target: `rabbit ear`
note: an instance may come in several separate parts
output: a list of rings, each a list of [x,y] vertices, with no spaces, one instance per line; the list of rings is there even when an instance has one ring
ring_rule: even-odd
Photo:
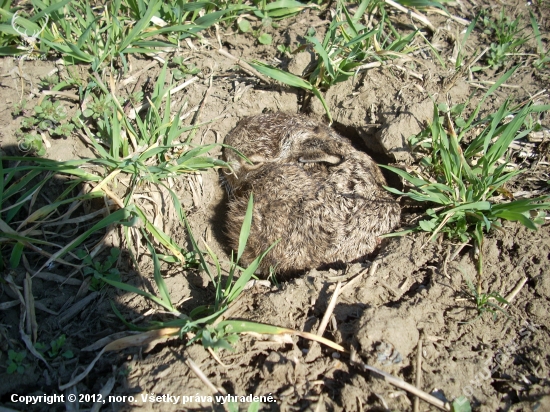
[[[327,163],[333,165],[341,164],[343,158],[340,147],[334,142],[327,139],[314,137],[304,140],[300,145],[298,152],[298,160],[303,163]]]
[[[247,159],[255,165],[263,163],[264,163],[268,160],[263,156],[258,154],[256,154],[249,156]]]
[[[328,163],[334,165],[340,164],[343,159],[339,156],[327,153],[321,150],[317,150],[313,151],[309,151],[298,158],[299,162],[304,163]]]

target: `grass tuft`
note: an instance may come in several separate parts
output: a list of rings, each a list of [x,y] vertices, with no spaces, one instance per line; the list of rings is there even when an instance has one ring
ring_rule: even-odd
[[[478,252],[478,294],[481,294],[482,258],[483,237],[495,227],[501,227],[500,220],[516,221],[533,230],[543,222],[544,212],[539,212],[550,208],[550,198],[544,197],[507,201],[503,199],[505,184],[521,174],[522,170],[509,168],[507,152],[511,143],[527,135],[534,127],[529,117],[549,110],[550,106],[538,106],[528,103],[521,107],[510,108],[510,102],[506,101],[498,111],[478,121],[474,120],[481,107],[482,101],[467,120],[462,119],[463,104],[452,109],[434,104],[434,117],[431,125],[419,135],[412,138],[413,145],[425,155],[416,171],[412,173],[390,166],[381,166],[401,176],[411,189],[405,192],[387,186],[390,192],[431,205],[416,227],[408,231],[423,231],[432,233],[431,239],[442,233],[453,239],[459,239],[463,242],[473,242]],[[487,93],[486,97],[510,76],[516,69],[512,69]],[[465,136],[475,136],[467,145]]]

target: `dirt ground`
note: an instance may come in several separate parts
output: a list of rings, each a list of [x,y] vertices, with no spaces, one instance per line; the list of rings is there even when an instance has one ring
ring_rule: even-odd
[[[472,249],[441,239],[431,242],[422,234],[386,239],[375,257],[341,269],[315,270],[275,286],[259,284],[244,292],[234,317],[315,333],[338,281],[362,274],[358,281],[340,295],[325,336],[355,353],[362,361],[413,384],[421,375],[420,389],[446,401],[465,395],[477,411],[550,411],[550,224],[532,232],[518,224],[504,223],[504,231],[495,231],[485,240],[483,289],[506,296],[518,291],[504,314],[478,316],[473,303],[466,298],[466,280],[476,278]],[[85,379],[64,391],[59,388],[84,370],[100,352],[90,344],[127,329],[113,313],[110,301],[133,323],[162,318],[160,309],[144,298],[111,288],[91,293],[79,272],[68,281],[32,280],[41,342],[67,335],[66,345],[76,356],[54,362],[49,369],[28,354],[24,373],[6,374],[7,349],[23,350],[19,335],[20,307],[0,306],[0,401],[6,408],[25,411],[100,410],[112,411],[147,410],[177,411],[228,410],[213,393],[189,366],[192,360],[215,386],[234,396],[271,396],[260,410],[285,411],[410,411],[415,397],[351,362],[349,356],[297,337],[275,340],[260,336],[242,336],[232,351],[220,351],[218,360],[199,344],[186,346],[186,339],[173,339],[150,348],[134,348],[103,354]],[[483,95],[488,84],[519,61],[512,56],[505,67],[475,73],[475,78],[460,75],[449,85],[455,65],[442,66],[420,40],[412,61],[401,60],[366,71],[331,88],[326,95],[336,129],[380,162],[408,164],[414,161],[406,146],[406,138],[419,131],[434,115],[430,97],[453,105]],[[318,101],[305,102],[301,91],[277,85],[267,85],[241,70],[233,61],[219,54],[215,31],[204,33],[205,39],[177,52],[201,70],[198,80],[173,96],[171,110],[189,113],[204,100],[200,121],[214,121],[198,130],[194,143],[220,143],[241,118],[267,111],[307,112],[320,119],[325,112]],[[224,233],[224,217],[227,200],[215,170],[171,181],[186,210],[195,236],[204,239],[224,263],[229,260]],[[5,153],[18,154],[14,133],[22,120],[11,115],[12,106],[23,96],[32,103],[38,101],[37,79],[64,68],[53,61],[24,61],[0,59],[1,86],[0,91],[0,143]],[[300,75],[312,59],[308,52],[288,58],[272,46],[259,45],[254,37],[228,31],[219,33],[225,49],[237,58],[279,64]],[[538,93],[537,103],[549,104],[550,68],[538,71],[526,64],[483,106],[486,113],[495,112],[508,97],[520,102]],[[212,300],[214,293],[205,274],[169,265],[163,271],[172,299],[183,313]],[[547,134],[530,160],[512,152],[512,159],[529,170],[509,187],[513,194],[533,190],[548,194]],[[303,43],[307,27],[316,27],[319,39],[328,24],[328,15],[310,9],[270,30],[274,45]],[[437,29],[430,39],[447,63],[466,26],[439,14],[427,15]],[[493,5],[492,15],[497,17],[502,6],[512,16],[523,15],[522,24],[529,28],[529,9],[535,14],[546,45],[550,47],[549,5],[510,1]],[[83,395],[103,394],[116,396],[116,401],[94,406],[89,397],[82,402],[26,405],[13,401],[12,395],[72,394]],[[52,139],[46,156],[57,161],[92,156],[92,152],[75,133],[68,139]],[[145,258],[138,269],[121,262],[122,280],[152,292],[154,283],[151,265]],[[185,230],[168,210],[161,225],[181,244],[190,248]],[[491,42],[481,30],[474,30],[466,46],[468,57],[477,54]],[[449,9],[452,14],[471,20],[481,5],[466,0]],[[402,228],[416,216],[419,209],[404,207]],[[1,284],[0,305],[15,299],[10,289]],[[143,86],[155,80],[159,67],[155,66],[143,74]],[[132,71],[137,71],[152,60],[132,58]],[[395,14],[394,19],[407,28],[412,24],[405,15]],[[71,271],[59,264],[52,271],[65,277]],[[62,102],[71,110],[77,110],[77,102],[66,98]],[[25,272],[12,273],[16,284],[22,285]],[[68,307],[85,301],[81,308],[66,317]],[[162,194],[159,188],[143,188],[143,192]],[[419,410],[437,410],[422,401]],[[246,410],[248,402],[239,402],[240,410]],[[421,369],[416,358],[420,344]],[[401,182],[388,176],[391,186]],[[152,403],[150,395],[162,397]],[[547,115],[542,125],[549,128]]]

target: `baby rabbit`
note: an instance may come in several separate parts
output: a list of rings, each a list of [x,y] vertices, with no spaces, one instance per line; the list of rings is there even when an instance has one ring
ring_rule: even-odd
[[[386,183],[378,167],[368,155],[355,149],[347,140],[328,127],[304,116],[285,113],[269,113],[243,119],[225,139],[225,143],[243,153],[252,163],[247,162],[233,150],[224,147],[223,158],[232,166],[234,173],[226,173],[225,180],[230,198],[227,219],[227,232],[231,247],[237,250],[240,228],[244,220],[250,194],[254,193],[254,208],[250,236],[240,263],[249,264],[279,238],[279,243],[264,257],[259,269],[263,275],[269,274],[269,268],[273,267],[277,273],[286,274],[322,266],[329,263],[354,261],[373,251],[379,243],[378,236],[392,230],[400,221],[400,207],[390,194],[381,187]]]

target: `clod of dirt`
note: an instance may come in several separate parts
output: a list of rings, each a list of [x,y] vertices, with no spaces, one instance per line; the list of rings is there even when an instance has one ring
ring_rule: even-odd
[[[427,99],[419,103],[413,104],[404,109],[399,115],[384,127],[375,136],[383,148],[386,154],[393,156],[396,161],[408,163],[413,160],[409,151],[408,138],[421,132],[425,126],[433,117],[433,103],[431,99]]]
[[[391,302],[399,301],[413,286],[422,284],[425,276],[424,266],[430,261],[437,260],[438,247],[434,243],[429,241],[426,235],[415,240],[409,237],[402,237],[390,239],[375,260],[379,266],[374,276],[363,280],[361,286],[356,289],[356,297],[357,301],[376,307]],[[424,245],[423,249],[418,245]]]
[[[359,322],[359,327],[356,337],[361,349],[361,354],[368,363],[380,367],[400,370],[404,367],[409,365],[410,361],[415,358],[413,352],[418,344],[421,329],[432,334],[437,334],[444,326],[443,309],[438,302],[427,300],[428,293],[423,293],[422,299],[409,300],[398,307],[389,307],[369,308],[365,310]]]
[[[370,70],[367,74],[361,73],[354,77],[332,86],[326,93],[325,98],[330,108],[335,126],[349,134],[358,136],[370,151],[391,156],[397,161],[412,162],[407,139],[411,136],[420,132],[433,117],[433,107],[432,98],[441,92],[438,83],[415,80],[417,87],[411,87],[412,78],[403,77],[384,67],[377,70]],[[464,102],[468,98],[469,86],[465,81],[457,81],[447,94],[450,105]],[[320,116],[324,115],[324,109],[318,99],[312,99],[310,110]],[[423,77],[430,78],[428,71]]]
[[[542,274],[541,276],[536,279],[535,291],[540,295],[548,299],[550,298],[550,275],[548,274]]]
[[[549,306],[546,302],[542,302],[537,300],[530,302],[526,305],[526,310],[528,314],[532,316],[532,319],[541,324],[546,324],[546,325],[550,323]]]
[[[311,53],[307,52],[302,52],[297,54],[296,54],[289,64],[288,67],[288,71],[293,74],[298,76],[302,76],[307,68],[313,61],[313,57]]]

